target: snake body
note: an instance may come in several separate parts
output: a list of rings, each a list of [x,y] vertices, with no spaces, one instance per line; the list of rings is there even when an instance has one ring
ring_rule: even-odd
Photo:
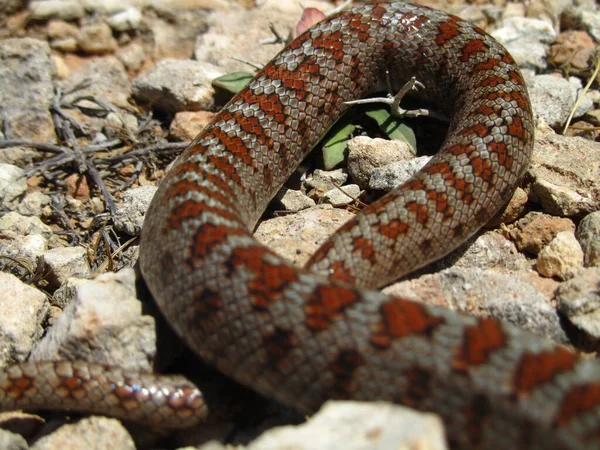
[[[161,184],[148,210],[142,236],[139,267],[161,310],[175,331],[200,357],[243,384],[308,414],[328,399],[386,400],[441,414],[452,442],[463,449],[600,449],[600,365],[580,359],[562,347],[491,319],[470,317],[437,307],[385,295],[373,290],[447,254],[471,236],[507,202],[528,165],[533,145],[533,119],[525,85],[517,66],[505,49],[480,29],[446,13],[405,3],[361,5],[321,22],[295,40],[262,69],[244,89],[230,101],[181,156]],[[386,85],[387,73],[395,90],[414,77],[426,86],[422,97],[437,104],[451,120],[442,149],[416,176],[358,214],[317,251],[305,270],[295,268],[251,237],[251,231],[270,200],[318,140],[348,107],[345,102],[368,94]],[[15,408],[42,398],[37,382],[58,363],[26,364],[0,374],[0,403]],[[199,394],[187,385],[175,383],[179,393],[160,420],[193,421],[205,413]],[[115,394],[108,413],[128,417],[128,410],[141,410],[154,400],[152,394],[130,402],[127,409]],[[73,369],[54,383],[67,390],[65,381],[76,377]],[[136,392],[157,392],[135,381]],[[101,374],[79,383],[98,382]],[[71,391],[58,397],[74,397]]]

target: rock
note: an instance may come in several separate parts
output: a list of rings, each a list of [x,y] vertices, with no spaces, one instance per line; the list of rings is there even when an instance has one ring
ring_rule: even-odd
[[[533,180],[530,199],[542,206],[543,210],[553,215],[564,216],[581,216],[600,209],[600,176],[600,144],[595,142],[576,137],[566,137],[557,135],[552,132],[538,136],[533,155],[529,174]]]
[[[0,2],[0,19],[5,23],[5,19],[9,16],[16,12],[25,8],[27,2],[24,0],[4,0]],[[0,448],[2,448],[1,444]]]
[[[65,449],[78,450],[111,449],[128,450],[135,450],[136,447],[132,438],[125,427],[118,420],[102,417],[92,417],[82,419],[76,423],[64,425],[53,432],[38,439],[32,447],[32,450],[61,450]]]
[[[573,30],[569,30],[560,34],[557,39],[555,44],[549,49],[548,60],[553,67],[560,67],[567,73],[578,75],[587,73],[592,70],[593,61],[596,45],[590,35],[584,31]]]
[[[45,264],[50,270],[48,277],[48,281],[54,288],[59,286],[70,277],[87,278],[91,278],[91,273],[88,262],[86,249],[82,247],[62,247],[49,250],[42,255]]]
[[[46,30],[47,35],[49,39],[50,48],[65,52],[75,52],[77,49],[77,41],[76,37],[79,32],[79,28],[73,24],[57,19],[49,20]]]
[[[13,209],[18,203],[19,197],[23,196],[27,189],[27,179],[23,170],[16,166],[8,164],[0,164],[0,209],[7,210]]]
[[[296,212],[315,206],[315,201],[301,192],[297,190],[288,189],[284,187],[280,191],[277,196],[278,199],[284,207],[286,211],[292,212]]]
[[[0,448],[7,450],[28,450],[29,446],[26,441],[24,437],[19,434],[13,433],[9,431],[0,428]]]
[[[555,238],[539,252],[536,266],[539,273],[544,276],[551,277],[557,277],[563,280],[571,278],[583,265],[583,252],[580,245],[571,231],[564,231],[557,234]]]
[[[11,231],[19,235],[24,236],[35,234],[39,234],[48,239],[51,237],[53,233],[51,228],[45,224],[37,217],[26,217],[14,212],[9,212],[0,218],[0,230],[7,231]]]
[[[88,54],[101,54],[112,53],[117,49],[118,45],[112,34],[112,31],[108,24],[101,22],[96,23],[92,23],[82,26],[78,32],[77,39],[78,46],[81,51]]]
[[[102,101],[126,110],[130,109],[131,86],[127,75],[121,62],[116,57],[108,56],[103,58],[93,60],[74,70],[70,74],[68,78],[60,83],[61,86],[64,91],[69,91],[73,89],[84,81],[88,82],[85,88],[78,90],[74,95],[81,96],[87,96],[94,97]],[[82,102],[82,105],[97,108],[96,104]]]
[[[121,137],[125,134],[129,136],[135,136],[135,134],[138,129],[139,124],[136,115],[120,110],[116,112],[109,112],[105,117],[106,125],[103,129],[107,138],[111,139]]]
[[[375,449],[412,449],[447,450],[447,446],[441,419],[432,414],[421,413],[399,406],[381,402],[370,403],[334,401],[329,401],[318,412],[305,423],[297,426],[279,427],[266,432],[248,446],[247,450],[268,450],[283,449],[306,450],[327,450],[339,448],[342,442],[344,450]]]
[[[44,213],[45,207],[49,206],[51,202],[51,198],[47,195],[39,191],[35,191],[25,195],[21,202],[17,205],[17,211],[21,214],[25,216],[32,216],[41,217]]]
[[[77,296],[77,291],[80,286],[90,282],[90,279],[76,278],[67,278],[61,285],[53,294],[53,303],[57,306],[62,310],[66,309],[66,308]]]
[[[385,293],[393,295],[407,295],[429,304],[436,304],[444,307],[479,316],[490,317],[508,322],[520,328],[529,330],[539,335],[547,337],[561,343],[567,343],[568,339],[561,327],[557,313],[542,293],[530,282],[518,276],[491,272],[477,268],[469,269],[452,268],[434,274],[421,276],[420,278],[403,281],[384,289]]]
[[[544,20],[527,17],[512,17],[504,20],[502,28],[492,31],[491,35],[504,45],[522,69],[532,69],[538,71],[542,71],[547,67],[546,60],[546,53],[549,45],[555,41],[556,37],[556,32],[550,23]]]
[[[596,211],[588,215],[582,220],[577,228],[576,236],[582,248],[584,256],[584,267],[600,266],[600,211]]]
[[[204,61],[217,65],[225,74],[237,71],[252,71],[252,67],[241,61],[246,60],[259,66],[264,65],[283,48],[283,44],[275,44],[265,45],[260,42],[273,41],[273,35],[268,28],[268,24],[273,24],[280,34],[284,36],[294,27],[301,16],[302,10],[298,4],[294,5],[292,11],[284,11],[281,2],[273,2],[263,8],[255,8],[248,10],[237,8],[213,11],[207,18],[208,31],[197,36],[194,51],[194,58],[199,61]],[[321,3],[323,12],[331,8],[329,4]],[[247,26],[255,23],[263,23],[263,27]],[[305,2],[303,6],[314,6],[315,2]]]
[[[205,62],[186,60],[177,60],[167,59],[161,61],[149,70],[139,75],[133,82],[133,94],[138,102],[152,105],[153,108],[166,114],[172,115],[183,110],[193,111],[204,110],[209,110],[214,107],[214,90],[211,85],[212,80],[224,74],[215,66]]]
[[[395,162],[410,160],[414,155],[414,149],[408,144],[404,142],[381,139],[372,139],[367,137],[359,136],[348,141],[348,173],[353,181],[363,188],[368,187],[370,178],[375,168],[382,167]]]
[[[334,206],[341,206],[353,203],[357,200],[361,193],[361,190],[359,186],[355,184],[349,184],[339,188],[335,188],[325,193],[319,200],[319,204],[330,204]]]
[[[4,269],[12,266],[11,273],[17,273],[22,277],[29,276],[35,272],[38,265],[38,260],[47,249],[47,239],[40,234],[31,234],[23,236],[9,230],[2,230],[0,233],[0,254],[5,258],[9,258],[13,261],[13,265],[7,261],[4,261],[5,264]]]
[[[317,199],[321,197],[327,192],[337,187],[341,187],[348,179],[348,174],[343,171],[343,169],[338,169],[330,171],[325,171],[318,169],[314,171],[313,175],[304,182],[304,184],[308,192],[308,196],[314,199]]]
[[[0,102],[2,114],[3,128],[10,132],[5,138],[16,139],[21,138],[53,143],[56,139],[53,122],[49,111],[54,95],[54,85],[52,81],[52,69],[49,45],[45,42],[30,38],[0,39]]]
[[[49,303],[47,297],[40,291],[22,282],[16,276],[0,271],[0,286],[2,293],[0,300],[0,368],[18,361],[24,361],[29,355],[35,342],[41,338],[44,333],[43,325],[49,312]]]
[[[575,226],[571,220],[564,218],[559,218],[550,216],[537,212],[530,212],[523,218],[516,222],[510,232],[510,236],[520,251],[524,251],[533,255],[537,255],[542,248],[555,238],[558,233],[562,231],[567,231],[574,232]]]
[[[333,232],[354,215],[346,210],[333,208],[329,205],[320,205],[313,208],[303,210],[298,213],[269,219],[260,223],[254,235],[260,242],[298,266],[302,266],[316,250]]]
[[[585,345],[588,351],[597,351],[600,344],[600,292],[598,288],[600,285],[600,268],[595,267],[585,269],[579,272],[576,276],[565,282],[559,285],[555,292],[555,299],[558,305],[558,311],[566,317],[576,327],[585,334]]]
[[[182,141],[192,141],[204,127],[215,117],[215,113],[206,111],[179,111],[175,116],[171,123],[169,130],[170,136]]]
[[[126,269],[116,273],[103,274],[92,281],[78,285],[75,298],[67,301],[68,305],[56,322],[32,352],[32,360],[54,360],[58,359],[75,360],[79,359],[91,362],[118,365],[132,370],[150,372],[156,351],[156,335],[154,319],[149,316],[142,315],[142,305],[135,295],[135,277],[133,269]]]
[[[71,20],[83,18],[85,14],[84,8],[78,0],[41,0],[37,1],[32,1],[29,5],[29,9],[32,19],[42,21],[54,18],[59,18],[63,20]]]
[[[104,15],[105,16],[117,13],[131,7],[134,3],[139,4],[146,4],[150,3],[146,0],[142,1],[132,0],[104,0],[100,2],[96,0],[79,0],[81,4],[85,7],[86,11],[100,15]]]
[[[404,161],[392,163],[379,167],[373,169],[369,182],[369,188],[374,190],[389,191],[397,187],[409,179],[426,165],[432,158],[428,156],[423,156]]]
[[[464,250],[452,253],[435,264],[435,268],[441,270],[450,266],[458,268],[469,269],[492,269],[509,273],[516,271],[525,271],[529,269],[530,264],[526,257],[518,251],[514,243],[509,240],[496,231],[489,231],[480,235],[474,240],[469,240]]]
[[[538,75],[528,80],[528,89],[533,108],[534,114],[539,118],[541,118],[553,128],[557,128],[564,125],[575,103],[581,88],[581,83],[577,78],[572,78],[568,81],[553,75]],[[580,102],[578,107],[575,112],[574,118],[581,117],[592,108],[593,104],[589,98],[584,97]]]
[[[130,31],[139,29],[142,22],[142,14],[138,8],[133,7],[129,7],[125,9],[117,12],[107,18],[107,22],[113,30],[120,32]]]
[[[127,71],[136,73],[140,71],[148,57],[145,47],[137,42],[133,42],[121,48],[120,47],[116,54],[117,58],[122,62]]]
[[[597,9],[597,5],[587,8],[579,2],[579,6],[574,8],[569,9],[563,19],[568,26],[573,29],[582,29],[588,32],[596,42],[600,41],[600,18]]]
[[[124,195],[122,204],[119,208],[115,220],[115,228],[119,231],[124,232],[130,235],[135,236],[139,235],[141,231],[145,214],[158,187],[149,185],[127,190]]]

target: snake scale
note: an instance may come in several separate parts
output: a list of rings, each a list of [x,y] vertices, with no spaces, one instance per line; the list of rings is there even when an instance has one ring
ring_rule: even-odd
[[[485,32],[452,15],[407,3],[361,5],[322,21],[288,45],[237,94],[191,144],[164,179],[148,210],[142,235],[140,258],[142,274],[165,317],[181,338],[205,361],[242,383],[304,413],[313,413],[326,399],[386,400],[441,414],[453,445],[467,449],[600,449],[600,364],[581,360],[565,348],[491,319],[473,317],[372,291],[450,252],[472,235],[506,203],[527,168],[533,145],[533,119],[524,81],[509,53]],[[318,140],[348,107],[345,103],[385,87],[387,79],[396,90],[414,77],[427,87],[421,96],[435,103],[451,120],[442,149],[416,176],[355,216],[315,253],[306,270],[297,269],[258,243],[250,233],[270,200]],[[185,380],[124,373],[116,368],[79,362],[33,362],[14,365],[0,373],[0,403],[3,409],[57,408],[80,409],[171,427],[191,426],[207,414],[201,394]]]

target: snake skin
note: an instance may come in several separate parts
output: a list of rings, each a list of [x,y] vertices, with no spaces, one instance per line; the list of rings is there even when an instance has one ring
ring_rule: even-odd
[[[236,96],[198,136],[162,182],[148,212],[142,236],[140,263],[144,277],[162,312],[177,333],[202,358],[241,383],[308,414],[314,412],[326,399],[386,400],[441,414],[451,442],[464,449],[600,449],[600,365],[581,360],[564,348],[492,319],[472,317],[368,290],[386,284],[450,252],[474,233],[506,203],[528,166],[533,144],[533,119],[523,78],[507,51],[483,31],[447,13],[407,4],[396,3],[359,6],[318,24],[283,50]],[[437,105],[451,119],[447,137],[438,154],[415,177],[357,215],[316,252],[306,271],[297,269],[255,241],[250,232],[270,200],[308,152],[348,107],[344,103],[384,87],[387,71],[395,90],[414,76],[427,87],[421,96]],[[25,380],[55,371],[57,362],[41,366],[14,366],[12,375],[0,374],[0,405],[10,399],[9,408],[26,407],[21,399],[40,399],[41,386],[31,390]],[[198,392],[187,386],[195,400],[169,410],[200,419],[206,412]],[[124,402],[112,394],[115,405],[126,419],[148,404],[136,403],[124,413]],[[149,417],[156,411],[150,394]],[[196,416],[189,407],[199,406]]]

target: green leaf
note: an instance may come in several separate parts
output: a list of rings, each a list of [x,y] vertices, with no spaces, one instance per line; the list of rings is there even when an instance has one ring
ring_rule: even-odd
[[[212,82],[213,87],[222,89],[233,94],[235,94],[245,87],[248,82],[253,78],[254,74],[247,72],[234,72],[214,79]]]
[[[324,169],[329,171],[344,161],[347,151],[347,144],[350,137],[357,127],[346,120],[339,121],[332,127],[323,141],[323,153]]]
[[[392,116],[387,108],[383,106],[374,106],[366,111],[366,115],[377,122],[379,127],[390,139],[403,141],[409,144],[412,148],[414,153],[416,154],[416,138],[413,130],[400,119]]]

